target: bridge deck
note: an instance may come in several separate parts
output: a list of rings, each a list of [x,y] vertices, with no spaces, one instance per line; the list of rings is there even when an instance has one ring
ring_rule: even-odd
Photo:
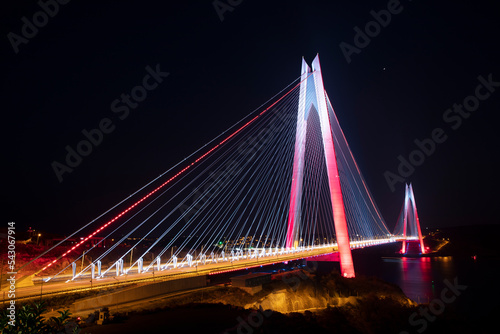
[[[66,281],[51,281],[47,283],[42,283],[42,277],[32,279],[36,286],[17,288],[16,293],[16,299],[33,298],[35,297],[40,298],[41,292],[45,295],[53,295],[98,289],[115,287],[132,284],[145,284],[153,281],[177,279],[182,278],[203,275],[208,275],[238,270],[307,258],[329,254],[339,251],[335,245],[300,250],[286,254],[273,253],[260,257],[246,258],[246,256],[241,256],[231,262],[231,256],[227,256],[227,261],[219,261],[216,263],[207,263],[203,265],[199,260],[192,262],[192,266],[189,267],[185,261],[179,263],[179,267],[174,269],[170,265],[167,269],[158,271],[150,269],[148,272],[138,273],[137,267],[133,268],[126,274],[116,276],[116,271],[109,271],[105,277],[92,279],[90,272],[78,276],[72,280],[72,275],[66,275],[61,277]],[[361,248],[386,243],[394,242],[394,239],[379,239],[367,241],[357,241],[351,242],[351,248]]]

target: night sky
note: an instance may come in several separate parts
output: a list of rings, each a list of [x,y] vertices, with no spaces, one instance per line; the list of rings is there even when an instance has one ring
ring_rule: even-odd
[[[218,1],[219,14],[211,1],[73,1],[48,8],[52,17],[39,13],[42,9],[36,1],[17,1],[4,4],[1,13],[1,98],[4,157],[2,161],[3,221],[16,221],[18,229],[23,230],[30,226],[39,230],[63,234],[72,232],[169,168],[259,106],[299,76],[302,55],[309,64],[319,52],[325,86],[358,164],[390,229],[395,225],[404,196],[404,184],[397,181],[392,190],[383,174],[388,171],[398,175],[399,155],[407,159],[417,147],[414,140],[428,140],[437,127],[441,142],[405,180],[413,184],[422,227],[434,227],[498,223],[498,176],[500,81],[499,13],[494,1],[478,1],[468,5],[450,1],[359,1]],[[106,118],[111,120],[100,144],[69,173],[64,173],[60,182],[51,164],[55,161],[64,163],[67,145],[73,148],[84,138],[82,131],[98,128]],[[112,112],[112,102],[142,83],[148,67],[163,74],[143,100],[126,111]],[[354,37],[381,11],[385,27],[370,23],[368,40]],[[446,111],[466,100],[472,112]],[[37,32],[29,27],[35,18],[40,26]],[[482,81],[489,82],[488,87],[477,88]],[[389,18],[383,16],[389,8],[393,12]]]

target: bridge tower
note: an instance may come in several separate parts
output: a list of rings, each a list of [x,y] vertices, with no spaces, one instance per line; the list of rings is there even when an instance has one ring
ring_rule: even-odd
[[[334,144],[328,111],[319,58],[318,54],[312,62],[312,70],[302,58],[301,79],[297,121],[294,159],[292,179],[286,244],[287,248],[298,248],[300,238],[299,233],[301,221],[301,209],[304,168],[304,160],[308,115],[313,112],[317,112],[319,117],[323,145],[326,164],[330,196],[333,212],[335,232],[339,251],[341,274],[345,277],[355,277],[344,206]]]
[[[402,213],[403,217],[402,218],[402,235],[404,239],[402,244],[401,253],[404,254],[408,252],[407,245],[406,237],[414,237],[418,236],[418,241],[421,255],[426,253],[423,241],[416,205],[413,189],[411,183],[405,186],[405,199],[403,204]],[[395,234],[401,234],[401,228],[398,221],[396,228],[399,232],[395,230]]]

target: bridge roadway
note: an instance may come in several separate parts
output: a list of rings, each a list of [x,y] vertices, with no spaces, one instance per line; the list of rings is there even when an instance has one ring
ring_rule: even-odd
[[[59,275],[57,281],[53,280],[42,283],[42,279],[48,278],[41,276],[33,279],[34,286],[16,288],[16,299],[20,300],[50,296],[108,288],[112,288],[134,284],[145,284],[202,275],[208,275],[244,269],[283,262],[332,254],[338,252],[337,244],[333,244],[306,249],[301,249],[294,252],[283,253],[279,252],[273,252],[264,256],[248,258],[240,255],[237,260],[231,261],[231,255],[227,256],[227,260],[214,263],[201,264],[200,260],[193,261],[192,267],[188,267],[186,261],[180,262],[178,268],[170,268],[159,271],[155,270],[142,273],[137,273],[137,267],[131,269],[129,273],[116,276],[116,271],[109,271],[105,277],[91,279],[90,272],[81,275],[72,280],[72,275]],[[351,242],[351,249],[366,247],[397,241],[392,238]],[[211,262],[208,258],[206,262]]]

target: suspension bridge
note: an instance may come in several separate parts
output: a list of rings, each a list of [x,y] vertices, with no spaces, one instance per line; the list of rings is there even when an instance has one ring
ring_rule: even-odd
[[[83,278],[90,278],[97,284],[111,280],[140,280],[148,277],[211,274],[301,259],[326,256],[339,261],[342,276],[355,277],[351,249],[399,241],[403,241],[402,253],[407,253],[411,240],[418,240],[421,253],[425,252],[412,187],[407,185],[402,212],[394,233],[390,232],[382,216],[355,160],[324,87],[319,57],[315,57],[310,67],[303,58],[300,76],[268,101],[212,140],[172,167],[32,260],[42,259],[58,247],[66,247],[66,251],[40,268],[36,274],[46,282],[64,279],[68,283],[79,285]],[[79,241],[68,247],[65,241],[79,236]],[[88,264],[83,261],[84,254],[93,254]],[[64,260],[70,256],[75,260],[63,266]]]

